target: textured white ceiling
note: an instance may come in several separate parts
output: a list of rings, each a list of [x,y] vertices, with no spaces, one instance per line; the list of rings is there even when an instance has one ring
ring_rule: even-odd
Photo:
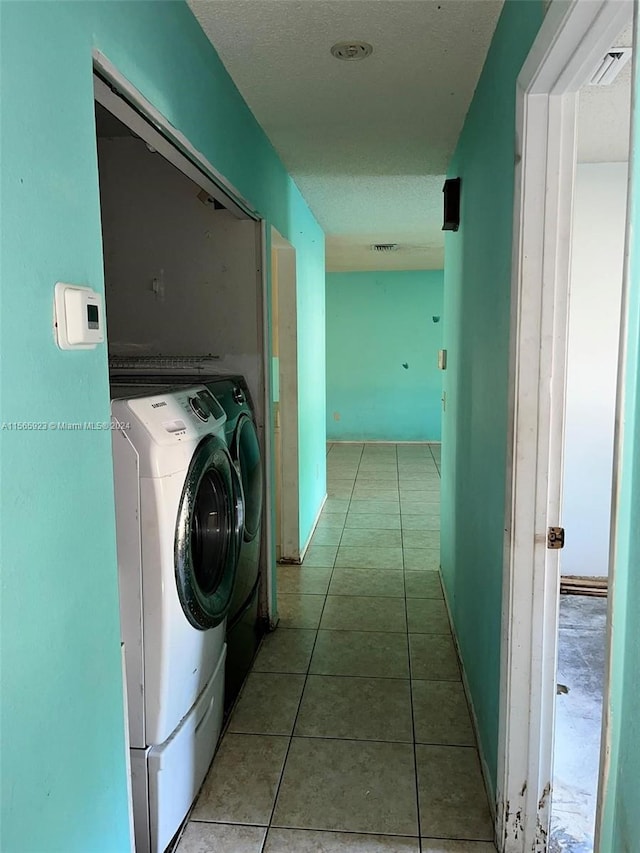
[[[269,137],[327,235],[327,269],[336,270],[440,268],[443,263],[442,184],[499,16],[503,0],[188,0],[191,7],[253,113]],[[373,44],[373,56],[361,62],[340,62],[330,55],[331,45],[341,40],[362,40]],[[368,246],[375,242],[400,242],[400,251],[383,255],[374,254]]]
[[[630,59],[613,83],[607,86],[586,86],[581,89],[579,95],[578,138],[578,161],[583,162],[623,162],[628,160],[630,127],[632,63]],[[631,47],[633,42],[632,26],[628,26],[611,47]]]

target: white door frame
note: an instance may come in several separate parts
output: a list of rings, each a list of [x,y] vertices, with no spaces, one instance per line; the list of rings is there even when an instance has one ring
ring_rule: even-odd
[[[272,266],[272,276],[278,276],[273,291],[277,293],[277,318],[279,347],[278,370],[279,388],[278,403],[281,459],[280,484],[279,528],[276,533],[279,541],[280,558],[283,562],[300,563],[302,558],[300,538],[299,505],[299,434],[298,411],[298,357],[296,250],[273,226],[271,232],[271,245],[275,262]]]
[[[568,294],[578,92],[632,16],[632,0],[553,0],[516,83],[516,150],[510,372],[509,435],[506,501],[499,748],[498,761],[496,837],[502,853],[525,853],[546,851],[550,816],[556,676],[559,582],[558,552],[547,549],[547,528],[560,522]]]

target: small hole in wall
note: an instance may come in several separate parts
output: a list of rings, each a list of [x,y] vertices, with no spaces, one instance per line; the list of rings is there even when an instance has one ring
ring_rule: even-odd
[[[439,315],[433,315],[432,318],[433,323],[439,323],[441,318],[440,317]]]

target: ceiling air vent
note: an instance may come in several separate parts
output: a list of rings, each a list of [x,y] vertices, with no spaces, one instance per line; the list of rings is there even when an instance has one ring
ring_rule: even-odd
[[[628,47],[614,47],[604,56],[592,76],[590,81],[590,85],[604,86],[609,85],[613,82],[630,58],[632,53],[632,48]]]
[[[376,243],[371,246],[372,251],[382,253],[397,251],[399,249],[399,245],[396,243]]]

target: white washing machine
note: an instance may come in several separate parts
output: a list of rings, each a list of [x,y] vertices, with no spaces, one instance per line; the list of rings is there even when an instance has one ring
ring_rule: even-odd
[[[140,396],[141,388],[112,387],[113,449],[121,627],[125,650],[128,713],[136,848],[137,853],[161,853],[169,843],[197,794],[213,755],[222,724],[224,697],[226,616],[233,592],[236,568],[243,535],[243,516],[240,481],[225,441],[225,412],[204,385]]]

